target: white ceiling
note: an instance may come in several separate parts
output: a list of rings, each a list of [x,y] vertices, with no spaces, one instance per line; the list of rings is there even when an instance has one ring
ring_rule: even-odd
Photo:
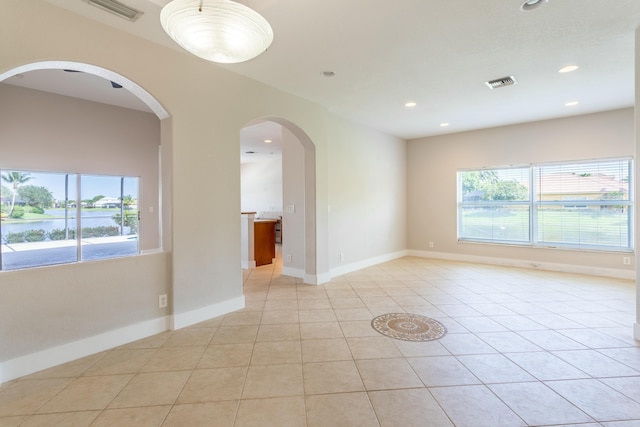
[[[6,79],[4,83],[88,100],[146,112],[151,112],[150,108],[136,96],[123,88],[114,88],[110,81],[92,74],[79,72],[68,72],[57,69],[40,69],[15,75]]]
[[[640,0],[552,0],[533,11],[523,12],[520,7],[524,0],[250,0],[242,1],[263,15],[273,27],[275,41],[266,53],[246,63],[219,66],[323,105],[331,112],[388,133],[407,139],[628,107],[634,105],[634,31],[640,24]],[[159,12],[169,0],[119,0],[145,13],[137,22],[131,23],[80,0],[45,0],[55,5],[174,49],[180,50],[163,31],[159,23]],[[517,79],[518,85],[491,90],[483,82],[511,75]],[[560,74],[557,70],[570,63],[581,67],[572,73]],[[322,71],[333,71],[336,75],[330,79],[322,76]],[[406,101],[416,101],[417,107],[405,108]],[[565,107],[567,101],[579,101],[577,106]],[[441,122],[451,123],[448,127],[440,127]]]
[[[240,133],[241,147],[241,163],[247,163],[265,160],[272,160],[280,157],[282,153],[282,128],[280,124],[269,121],[261,121],[247,126],[242,129]]]

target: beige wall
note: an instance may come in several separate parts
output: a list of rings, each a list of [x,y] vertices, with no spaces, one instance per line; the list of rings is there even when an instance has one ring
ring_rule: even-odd
[[[241,211],[265,212],[273,211],[282,212],[282,158],[274,159],[257,161],[244,164],[241,165]]]
[[[282,255],[283,274],[296,277],[304,277],[305,271],[305,227],[307,221],[305,207],[305,150],[302,144],[289,129],[283,126],[282,131],[283,199],[282,230],[283,230]],[[288,212],[287,207],[294,206],[294,212]]]
[[[23,270],[2,272],[0,279],[0,358],[2,362],[66,344],[74,343],[103,333],[161,318],[167,309],[158,309],[157,296],[168,291],[168,258],[165,252],[131,257]],[[78,354],[90,354],[99,350],[81,348]],[[20,366],[21,373],[31,372],[30,366]],[[59,364],[69,358],[61,357],[53,360]],[[48,354],[52,359],[58,354]],[[34,365],[41,368],[47,365]]]
[[[330,191],[329,201],[330,207],[330,242],[329,255],[332,271],[340,272],[352,265],[365,266],[367,261],[382,256],[406,250],[407,228],[406,223],[407,189],[407,143],[403,140],[385,135],[377,131],[356,126],[345,120],[335,118],[329,130],[331,175],[329,179]],[[340,253],[344,254],[344,262],[340,258]]]
[[[628,266],[622,264],[623,254],[582,251],[575,251],[457,242],[456,213],[456,169],[509,166],[535,163],[621,157],[632,157],[634,153],[634,113],[632,108],[607,112],[475,131],[413,140],[409,142],[408,155],[408,226],[410,230],[408,249],[438,256],[451,256],[458,259],[484,257],[509,261],[515,264],[537,267],[545,263],[583,266],[585,273],[589,268],[596,274],[598,269],[609,269],[633,271],[635,262]],[[434,247],[430,248],[428,242],[434,242]]]

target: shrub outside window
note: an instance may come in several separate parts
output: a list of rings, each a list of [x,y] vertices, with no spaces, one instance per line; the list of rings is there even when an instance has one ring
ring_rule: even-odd
[[[540,164],[523,167],[458,171],[458,240],[463,241],[477,241],[533,245],[547,247],[623,251],[631,251],[633,247],[632,211],[633,207],[631,183],[631,159],[623,159],[553,164]]]
[[[128,256],[138,254],[138,177],[83,175],[71,173],[47,173],[32,171],[5,170],[0,170],[1,183],[0,270],[9,270],[82,261]]]

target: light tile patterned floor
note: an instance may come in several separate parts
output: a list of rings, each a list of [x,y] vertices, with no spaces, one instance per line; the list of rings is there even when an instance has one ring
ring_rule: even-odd
[[[280,262],[244,273],[247,308],[176,332],[167,332],[11,382],[0,387],[0,426],[272,426],[283,427],[308,426],[454,426],[491,427],[536,425],[640,427],[640,343],[631,337],[635,315],[635,286],[631,281],[407,257],[340,277],[323,286],[310,286],[280,275]],[[405,311],[436,318],[448,328],[448,335],[437,341],[419,343],[394,340],[376,333],[369,324],[375,315]]]

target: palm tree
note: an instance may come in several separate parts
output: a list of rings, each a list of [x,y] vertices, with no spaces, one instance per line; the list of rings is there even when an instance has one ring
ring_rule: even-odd
[[[12,192],[13,190],[11,205],[8,215],[10,217],[14,210],[15,200],[18,188],[22,184],[28,181],[33,178],[29,173],[23,172],[12,171],[5,174],[1,175],[2,180],[12,185]]]
[[[131,195],[127,195],[122,198],[122,202],[125,208],[128,209],[132,205],[136,203]]]

